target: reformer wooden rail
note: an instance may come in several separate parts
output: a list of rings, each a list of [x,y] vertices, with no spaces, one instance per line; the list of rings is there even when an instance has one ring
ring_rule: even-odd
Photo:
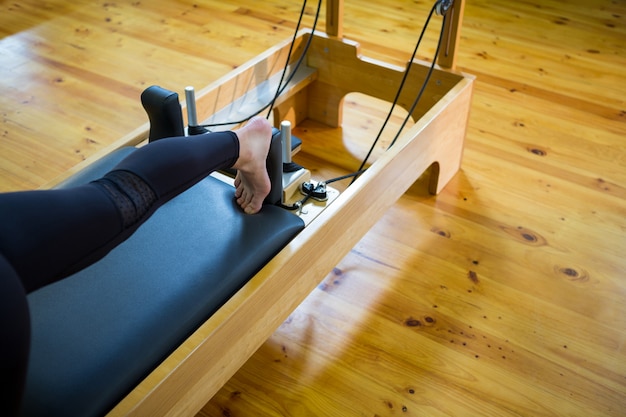
[[[203,324],[110,412],[110,416],[133,415],[194,415],[230,378],[348,252],[382,215],[422,174],[430,169],[429,191],[434,194],[439,192],[459,169],[472,95],[473,76],[454,72],[454,66],[464,1],[457,0],[448,20],[443,54],[421,101],[412,114],[415,124],[360,177],[314,220],[286,247],[221,308]],[[305,65],[276,102],[273,121],[289,120],[296,126],[307,118],[336,127],[341,124],[342,100],[348,92],[360,92],[390,102],[405,69],[360,56],[358,44],[343,38],[342,25],[343,1],[327,2],[327,25],[325,34],[302,31],[297,38],[293,56],[298,57],[309,37],[313,37]],[[236,110],[234,104],[253,89],[260,100],[269,98],[262,92],[274,91],[280,71],[285,62],[290,41],[285,41],[197,92],[196,97],[199,120],[211,121]],[[428,70],[429,63],[413,62],[399,105],[408,109]],[[117,148],[139,144],[147,138],[149,126],[145,125],[121,139],[85,164]],[[324,138],[314,143],[307,142],[303,146],[324,147]],[[68,172],[66,177],[81,169],[84,164]]]

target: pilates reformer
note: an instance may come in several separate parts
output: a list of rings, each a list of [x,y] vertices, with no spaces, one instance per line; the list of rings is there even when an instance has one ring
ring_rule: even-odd
[[[465,1],[436,1],[437,12],[445,15],[440,44],[445,49],[434,64],[411,60],[405,69],[360,56],[359,45],[342,37],[343,1],[327,1],[326,33],[301,29],[293,39],[284,41],[201,90],[186,89],[186,101],[181,107],[175,94],[160,90],[160,108],[176,119],[164,129],[183,129],[181,110],[187,110],[187,134],[193,134],[221,120],[236,120],[237,110],[249,94],[271,104],[275,130],[267,166],[274,185],[267,204],[259,215],[245,216],[234,205],[228,173],[211,176],[163,206],[138,232],[99,262],[73,276],[29,296],[33,317],[33,351],[29,368],[25,415],[134,415],[138,416],[195,415],[277,328],[387,210],[425,172],[430,172],[429,191],[437,195],[460,168],[474,77],[455,71],[455,55]],[[342,193],[326,186],[322,191],[305,168],[283,173],[283,165],[299,147],[323,147],[325,143],[301,143],[289,130],[310,119],[332,127],[341,127],[343,98],[355,91],[390,102],[394,100],[415,120],[413,126],[405,132]],[[55,186],[64,187],[99,177],[146,140],[158,140],[160,115],[120,140],[99,155],[67,173]],[[281,68],[298,68],[283,86]],[[393,99],[394,88],[405,79],[407,87]],[[419,102],[413,100],[420,86],[424,86]],[[221,237],[213,232],[228,223]],[[311,192],[322,192],[319,199],[309,198]],[[300,64],[295,61],[298,56],[306,57]]]

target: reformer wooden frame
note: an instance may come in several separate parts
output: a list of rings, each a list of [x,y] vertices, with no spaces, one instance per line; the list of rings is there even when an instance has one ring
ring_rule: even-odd
[[[420,176],[430,168],[429,192],[437,194],[459,170],[470,109],[474,77],[454,71],[455,59],[464,1],[456,0],[445,33],[444,50],[420,104],[412,114],[415,124],[401,136],[393,147],[380,156],[358,180],[350,186],[219,310],[205,322],[110,412],[108,416],[194,416],[277,328],[375,223]],[[348,92],[359,92],[388,101],[392,100],[404,69],[360,56],[358,44],[342,38],[343,0],[327,1],[326,33],[304,31],[299,34],[293,56],[298,57],[308,37],[313,37],[305,65],[276,102],[274,113],[275,126],[284,118],[297,125],[307,118],[337,127],[342,123],[342,100]],[[286,40],[198,92],[195,97],[199,121],[235,112],[235,105],[253,91],[261,99],[264,91],[272,91],[286,58],[290,40]],[[414,61],[399,105],[408,110],[417,90],[421,85],[430,64]],[[144,125],[89,160],[91,161],[119,147],[138,144],[147,138],[149,126]],[[66,177],[83,168],[86,163],[66,173]]]

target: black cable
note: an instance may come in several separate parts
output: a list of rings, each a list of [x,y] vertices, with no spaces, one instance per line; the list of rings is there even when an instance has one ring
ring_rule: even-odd
[[[367,155],[358,170],[354,172],[317,183],[315,187],[308,192],[302,186],[302,192],[305,193],[304,197],[295,203],[289,206],[281,203],[280,207],[290,210],[296,210],[301,208],[308,199],[312,198],[314,194],[321,186],[325,195],[326,189],[326,185],[338,181],[353,177],[352,185],[356,178],[367,170],[364,166],[379,139],[391,116],[393,110],[396,105],[409,73],[411,66],[433,14],[441,9],[439,0],[432,7],[415,47],[411,58],[407,65],[407,68],[404,74],[391,107],[384,122]],[[431,65],[418,94],[414,100],[410,109],[395,137],[389,146],[388,149],[394,144],[411,116],[422,96],[433,72],[440,49],[446,22],[447,14],[445,13],[446,9],[443,14],[441,30],[436,49]]]
[[[447,16],[447,14],[443,15],[439,41],[430,67],[424,82],[409,111],[398,131],[396,135],[388,147],[388,149],[392,147],[396,142],[405,126],[415,109],[424,92],[430,78],[434,69],[435,64],[439,54],[441,45],[444,33]]]
[[[299,210],[304,204],[312,196],[309,194],[307,194],[300,200],[296,202],[291,205],[286,205],[282,203],[279,203],[278,206],[284,209],[291,210]]]
[[[361,169],[361,170],[348,174],[338,177],[330,179],[325,181],[325,184],[329,184],[338,181],[343,180],[348,178],[357,176],[365,172],[367,170],[365,169]]]
[[[275,95],[270,104],[270,107],[266,116],[268,120],[273,109],[275,102],[279,96],[281,91],[281,85],[285,76],[289,64],[296,39],[306,8],[307,0],[304,0],[297,24],[294,33],[288,53],[285,65],[282,72]]]
[[[391,116],[394,109],[397,104],[403,89],[410,70],[425,33],[434,13],[438,12],[441,0],[437,0],[429,12],[412,54],[405,71],[397,91],[386,118],[367,154],[361,163],[350,184],[353,184],[361,173],[366,171],[365,165],[373,152]],[[400,135],[400,133],[406,124],[422,95],[431,75],[436,62],[443,35],[443,31],[446,15],[444,12],[444,17],[434,58],[429,71],[413,104],[391,144],[386,148],[388,149],[393,145]]]
[[[322,0],[319,0],[317,9],[316,13],[312,27],[312,32],[308,39],[304,49],[297,62],[295,68],[290,74],[286,81],[280,89],[277,95],[278,96],[282,93],[289,84],[293,78],[296,74],[300,66],[306,57],[308,50],[309,49],[313,39],[313,33],[315,32],[321,10]]]
[[[304,195],[304,197],[298,201],[291,205],[287,205],[280,203],[279,206],[285,209],[292,210],[296,210],[302,207],[306,201],[315,196],[316,193],[323,193],[325,196],[326,190],[326,185],[334,182],[346,179],[365,172],[365,170],[361,170],[356,172],[344,175],[337,177],[324,181],[317,183],[314,188],[307,192],[305,187],[301,187],[301,191]],[[317,191],[321,186],[323,191]]]
[[[364,159],[359,167],[358,171],[362,173],[366,164],[377,144],[386,126],[392,115],[392,113],[399,100],[400,95],[403,89],[411,67],[423,38],[431,20],[433,15],[437,10],[440,1],[436,1],[432,7],[426,20],[412,54],[411,58],[408,62],[400,84],[397,90],[396,94],[389,111],[383,124]],[[423,83],[418,97],[422,97],[421,96],[429,78],[428,76]],[[354,183],[360,173],[355,175],[351,183]],[[441,35],[438,42],[438,49],[441,42]],[[401,128],[402,129],[406,123],[407,119],[406,118]],[[409,118],[412,112],[412,111],[407,114]],[[434,59],[433,64],[435,63],[436,59]],[[396,137],[398,137],[399,131]]]
[[[394,145],[415,109],[421,98],[429,81],[437,61],[444,33],[447,15],[447,10],[452,2],[451,0],[446,3],[447,6],[444,11],[440,6],[441,0],[437,0],[433,6],[426,20],[413,52],[412,56],[407,65],[407,68],[404,74],[391,107],[384,122],[367,155],[362,162],[358,170],[354,172],[317,183],[315,187],[308,192],[302,190],[305,195],[302,199],[289,206],[281,203],[280,207],[290,210],[296,210],[301,208],[316,192],[321,186],[325,195],[325,185],[338,181],[353,177],[351,184],[363,173],[368,169],[363,167],[369,158],[390,118],[395,107],[396,106],[405,83],[413,61],[416,55],[426,30],[431,20],[434,13],[443,14],[442,24],[437,45],[433,59],[420,90],[397,133],[387,149],[389,149]]]
[[[307,201],[311,198],[317,198],[316,195],[323,195],[325,201],[326,197],[326,185],[331,183],[349,178],[361,174],[367,170],[361,170],[356,172],[337,177],[324,181],[318,182],[315,186],[308,191],[306,187],[301,187],[301,191],[304,195],[303,198],[290,205],[286,205],[282,203],[277,204],[281,207],[288,210],[297,210],[301,208],[304,204]]]
[[[200,127],[213,127],[240,124],[259,114],[269,107],[273,105],[276,99],[285,89],[291,81],[297,72],[305,57],[312,42],[313,37],[313,33],[309,37],[303,51],[296,64],[293,71],[290,74],[286,81],[282,86],[279,84],[277,93],[272,101],[261,108],[257,111],[242,120],[216,123],[204,124],[200,125]],[[321,9],[322,0],[319,0],[317,9],[312,28],[312,32],[315,32]],[[294,43],[297,34],[297,30],[294,35]],[[285,70],[289,63],[288,60],[285,65]],[[301,12],[304,13],[304,7]]]

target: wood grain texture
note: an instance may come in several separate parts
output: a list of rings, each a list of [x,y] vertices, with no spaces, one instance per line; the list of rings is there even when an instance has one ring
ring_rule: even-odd
[[[626,245],[626,89],[626,6],[623,1],[467,1],[456,64],[457,68],[477,76],[462,170],[438,197],[431,197],[419,183],[397,202],[199,414],[206,416],[308,415],[533,416],[622,416],[626,407],[626,295],[624,249]],[[294,1],[101,2],[19,1],[0,3],[0,190],[36,189],[148,121],[139,103],[139,92],[153,83],[181,92],[187,84],[202,88],[293,33],[301,3]],[[376,2],[345,1],[343,36],[361,43],[363,54],[402,66],[409,57],[430,4],[393,0]],[[320,179],[353,169],[377,131],[389,106],[354,95],[346,99],[341,139],[349,151],[343,166],[325,166],[304,147],[298,157]],[[418,55],[426,60],[433,54],[437,20]],[[329,134],[322,125],[309,124],[299,134]],[[304,24],[311,25],[314,5],[309,4]]]

